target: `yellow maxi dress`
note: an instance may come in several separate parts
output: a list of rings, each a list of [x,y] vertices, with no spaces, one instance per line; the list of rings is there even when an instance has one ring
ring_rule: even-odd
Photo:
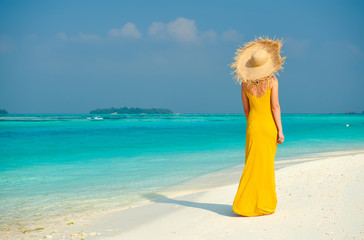
[[[277,205],[276,187],[275,178],[274,162],[276,151],[278,145],[277,140],[277,130],[271,110],[271,89],[270,86],[263,96],[258,98],[245,91],[249,100],[250,110],[247,122],[245,153],[245,166],[240,181],[239,186],[233,204],[233,211],[242,216],[253,216],[266,215],[274,213]]]

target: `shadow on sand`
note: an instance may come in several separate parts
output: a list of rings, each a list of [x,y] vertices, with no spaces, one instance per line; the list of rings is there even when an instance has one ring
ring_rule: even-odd
[[[188,207],[197,208],[206,210],[225,216],[231,217],[235,217],[239,216],[232,211],[232,206],[230,205],[223,204],[203,203],[180,200],[169,198],[161,194],[152,193],[150,194],[144,194],[143,196],[151,201],[158,203],[161,203],[176,204]]]

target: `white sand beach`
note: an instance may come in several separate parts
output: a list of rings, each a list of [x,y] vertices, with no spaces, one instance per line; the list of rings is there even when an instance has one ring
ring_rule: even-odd
[[[238,184],[231,184],[221,187],[182,195],[164,194],[157,194],[146,196],[152,202],[141,206],[112,212],[94,219],[80,229],[75,226],[70,227],[66,232],[65,239],[82,239],[101,239],[106,240],[139,239],[234,239],[364,239],[364,198],[362,181],[364,173],[364,154],[359,151],[350,154],[326,157],[319,160],[307,161],[282,168],[276,171],[276,177],[278,204],[275,214],[255,217],[241,217],[232,212],[232,203]]]

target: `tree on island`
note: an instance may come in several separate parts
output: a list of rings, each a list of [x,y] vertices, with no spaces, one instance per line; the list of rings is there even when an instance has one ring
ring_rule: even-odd
[[[8,112],[4,109],[0,109],[0,114],[8,114]]]
[[[171,110],[163,108],[154,108],[150,109],[144,108],[131,108],[125,107],[121,108],[116,108],[112,107],[112,108],[91,110],[89,114],[144,114],[173,114],[173,112]]]

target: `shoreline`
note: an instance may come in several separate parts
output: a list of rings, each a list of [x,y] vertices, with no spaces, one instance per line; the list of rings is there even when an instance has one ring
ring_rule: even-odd
[[[139,239],[146,237],[161,239],[168,239],[172,237],[178,239],[231,239],[240,239],[242,233],[246,236],[274,239],[325,239],[361,239],[364,233],[361,229],[360,222],[363,204],[364,196],[355,196],[360,188],[360,177],[363,171],[364,153],[337,154],[333,156],[310,161],[306,161],[281,168],[277,172],[277,194],[279,201],[275,214],[251,218],[241,217],[231,211],[232,198],[235,193],[237,184],[223,186],[184,195],[172,196],[157,194],[150,196],[152,203],[133,209],[115,212],[101,218],[89,225],[90,229],[99,229],[96,239],[114,240],[121,239]],[[292,230],[287,232],[282,226],[288,226]],[[240,218],[245,224],[240,224]],[[252,227],[245,227],[249,223]]]
[[[208,194],[228,188],[233,189],[240,179],[243,170],[244,164],[241,164],[234,167],[207,174],[183,183],[161,192],[144,195],[145,200],[136,203],[129,206],[111,210],[95,214],[86,218],[81,219],[73,225],[68,226],[49,237],[58,238],[73,236],[71,239],[80,239],[89,235],[94,239],[102,239],[132,232],[135,230],[164,218],[165,215],[170,217],[185,208],[191,208],[188,204],[197,205],[191,199],[198,199]],[[279,176],[288,169],[297,167],[298,165],[307,164],[333,159],[340,159],[350,157],[361,156],[364,160],[364,150],[356,150],[352,151],[342,151],[317,153],[310,156],[294,158],[290,160],[275,161],[275,167],[278,181]],[[223,208],[222,212],[229,212],[229,206],[219,206],[216,204],[215,208]],[[204,209],[219,213],[220,210],[214,210],[214,204],[211,204],[210,209]],[[50,236],[44,232],[38,236]],[[204,184],[207,180],[209,184]],[[217,183],[221,185],[213,185]],[[179,219],[175,219],[177,223]]]
[[[205,174],[193,179],[186,181],[174,186],[167,188],[161,192],[169,195],[172,194],[178,195],[204,191],[233,184],[239,182],[242,174],[245,163],[242,163],[237,165],[213,172]],[[304,154],[297,157],[285,157],[284,160],[276,160],[274,164],[275,166],[275,171],[294,165],[299,164],[305,162],[316,161],[326,158],[351,155],[356,154],[364,154],[364,150],[350,150],[348,151],[340,151],[324,152],[309,154]],[[242,156],[242,160],[244,161],[244,156]]]

